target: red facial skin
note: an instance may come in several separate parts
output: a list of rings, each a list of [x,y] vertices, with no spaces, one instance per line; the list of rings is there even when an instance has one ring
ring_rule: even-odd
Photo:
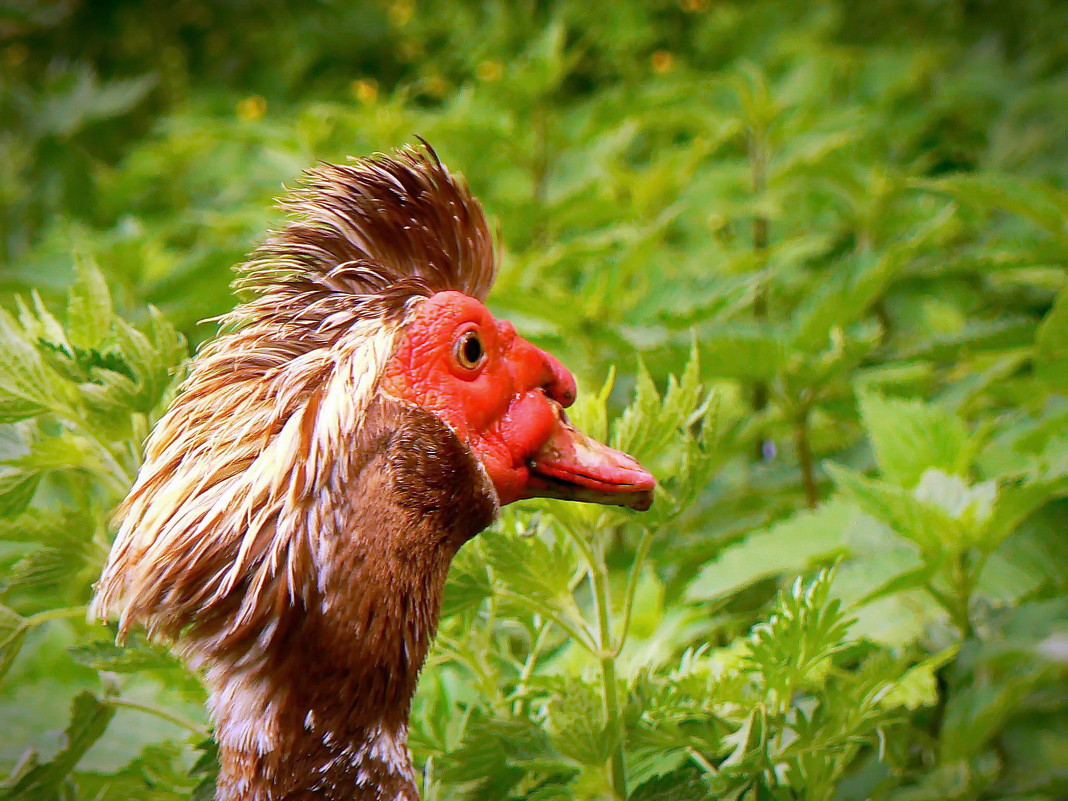
[[[546,495],[648,508],[655,479],[630,457],[591,440],[572,428],[560,411],[574,402],[577,390],[573,376],[558,360],[519,337],[510,321],[497,320],[481,302],[462,293],[449,291],[436,294],[421,304],[383,378],[383,389],[392,395],[416,403],[443,419],[480,459],[496,489],[502,505],[524,498]],[[474,367],[465,364],[457,346],[470,331],[476,331],[484,354]]]

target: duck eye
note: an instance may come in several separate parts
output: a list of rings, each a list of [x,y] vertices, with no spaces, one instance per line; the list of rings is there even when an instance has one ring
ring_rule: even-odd
[[[482,344],[477,331],[468,331],[458,339],[455,349],[455,353],[457,361],[461,367],[471,370],[475,369],[480,365],[484,355]]]

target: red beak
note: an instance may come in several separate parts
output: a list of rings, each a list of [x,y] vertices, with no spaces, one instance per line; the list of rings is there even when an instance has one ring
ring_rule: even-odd
[[[628,507],[640,511],[646,511],[652,504],[656,479],[632,457],[598,442],[572,426],[560,406],[554,403],[558,414],[557,421],[548,440],[528,461],[530,476],[525,488],[524,497],[547,497]]]

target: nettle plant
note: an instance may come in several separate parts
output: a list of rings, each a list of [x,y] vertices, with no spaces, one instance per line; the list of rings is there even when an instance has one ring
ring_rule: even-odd
[[[660,798],[666,791],[731,796],[790,788],[811,798],[828,797],[860,748],[877,740],[906,707],[934,703],[933,673],[944,657],[911,666],[883,649],[850,638],[848,616],[832,593],[833,570],[782,591],[765,622],[726,647],[702,642],[665,661],[665,640],[699,632],[699,608],[665,610],[662,586],[647,562],[654,535],[684,513],[717,469],[730,422],[716,393],[703,391],[696,349],[685,373],[660,395],[643,369],[633,403],[610,425],[606,405],[613,383],[587,396],[574,415],[582,426],[656,466],[662,482],[654,513],[644,519],[614,510],[553,505],[507,512],[498,526],[466,548],[452,572],[440,636],[412,722],[412,746],[423,769],[425,797]],[[64,745],[47,761],[30,751],[10,775],[4,797],[152,797],[211,796],[211,753],[199,768],[208,780],[182,770],[182,747],[151,746],[111,776],[96,772],[81,759],[107,730],[117,710],[127,709],[194,732],[185,749],[205,735],[201,722],[185,719],[184,704],[154,705],[138,700],[145,675],[173,684],[187,702],[198,697],[195,681],[159,647],[141,642],[117,649],[104,628],[84,624],[84,605],[108,547],[107,516],[136,471],[139,444],[180,371],[185,344],[156,313],[139,329],[115,314],[98,270],[83,262],[62,324],[37,300],[2,318],[8,349],[2,362],[6,457],[3,492],[5,579],[2,639],[3,669],[10,670],[30,634],[49,621],[69,620],[67,659],[99,674],[99,687],[74,699]]]
[[[176,332],[228,307],[227,272],[264,228],[270,197],[311,163],[382,149],[421,133],[463,171],[501,224],[502,273],[490,304],[580,370],[584,385],[574,417],[589,434],[637,456],[661,481],[654,507],[645,515],[543,502],[508,507],[499,523],[463,548],[451,572],[440,631],[415,702],[410,740],[425,799],[1020,799],[1052,801],[1068,796],[1065,669],[1068,376],[1068,194],[1033,176],[1064,168],[1061,152],[1013,121],[1063,108],[1055,80],[1033,85],[989,54],[932,45],[843,45],[833,4],[798,21],[777,4],[694,11],[701,3],[669,4],[693,36],[671,51],[660,24],[631,5],[562,4],[547,20],[500,6],[489,21],[447,2],[400,25],[397,51],[421,53],[416,77],[394,90],[361,82],[359,99],[302,103],[247,120],[194,97],[95,181],[99,226],[58,215],[21,270],[54,285],[69,271],[71,229],[106,269],[108,286],[86,259],[66,303],[10,299],[0,322],[0,765],[0,799],[210,799],[214,761],[199,683],[160,647],[136,639],[120,650],[108,629],[84,623],[84,608],[108,548],[108,518],[137,471],[141,443],[180,375],[187,348]],[[1044,134],[1060,148],[1063,125]]]
[[[886,774],[915,770],[913,748],[939,749],[963,763],[980,759],[1010,707],[1050,677],[1051,666],[1037,666],[984,696],[968,686],[948,702],[939,677],[960,652],[1005,623],[975,611],[983,596],[1026,589],[983,585],[1006,580],[988,570],[1022,520],[1068,488],[1068,471],[1058,437],[1064,408],[973,432],[945,407],[861,392],[861,416],[879,466],[877,479],[844,466],[827,466],[840,491],[830,501],[740,541],[703,569],[679,603],[666,598],[665,566],[650,562],[651,547],[686,515],[748,429],[726,392],[703,390],[696,346],[685,372],[660,394],[645,369],[639,370],[634,401],[612,422],[607,409],[613,379],[586,395],[574,413],[579,425],[654,466],[662,482],[653,512],[640,518],[612,509],[552,504],[506,511],[499,525],[466,547],[452,570],[440,634],[412,717],[412,743],[428,798],[833,798],[844,778],[868,758]],[[98,688],[75,698],[63,748],[46,761],[29,752],[8,779],[5,797],[177,797],[211,797],[212,752],[193,704],[200,698],[195,681],[157,645],[112,646],[107,630],[83,624],[84,606],[107,547],[107,515],[137,468],[138,445],[179,372],[185,345],[156,313],[136,328],[114,313],[99,271],[83,263],[62,324],[38,300],[3,318],[5,438],[3,668],[9,670],[29,634],[51,620],[68,619],[66,659],[98,674]],[[82,759],[119,710],[154,716],[187,733],[185,745],[150,746],[114,774],[99,773]],[[821,561],[838,565],[788,583],[749,632],[724,640],[731,618],[715,615],[760,578]],[[1064,303],[1053,309],[1039,332],[1035,360],[1058,355]],[[924,707],[940,708],[935,743],[919,746],[914,711]],[[175,688],[168,705],[140,701],[146,674]],[[941,648],[924,655],[925,630],[944,618]],[[904,634],[879,630],[904,608],[912,611]],[[207,752],[195,774],[188,773],[189,747],[198,742]],[[971,726],[971,713],[991,720],[985,728]],[[1047,603],[1037,619],[1064,611]]]

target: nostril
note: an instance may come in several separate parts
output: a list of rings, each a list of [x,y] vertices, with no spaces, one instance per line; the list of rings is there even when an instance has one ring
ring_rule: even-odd
[[[552,378],[542,384],[542,388],[548,396],[562,406],[567,407],[573,404],[576,398],[576,390],[573,381],[569,375],[561,376],[555,374]]]

